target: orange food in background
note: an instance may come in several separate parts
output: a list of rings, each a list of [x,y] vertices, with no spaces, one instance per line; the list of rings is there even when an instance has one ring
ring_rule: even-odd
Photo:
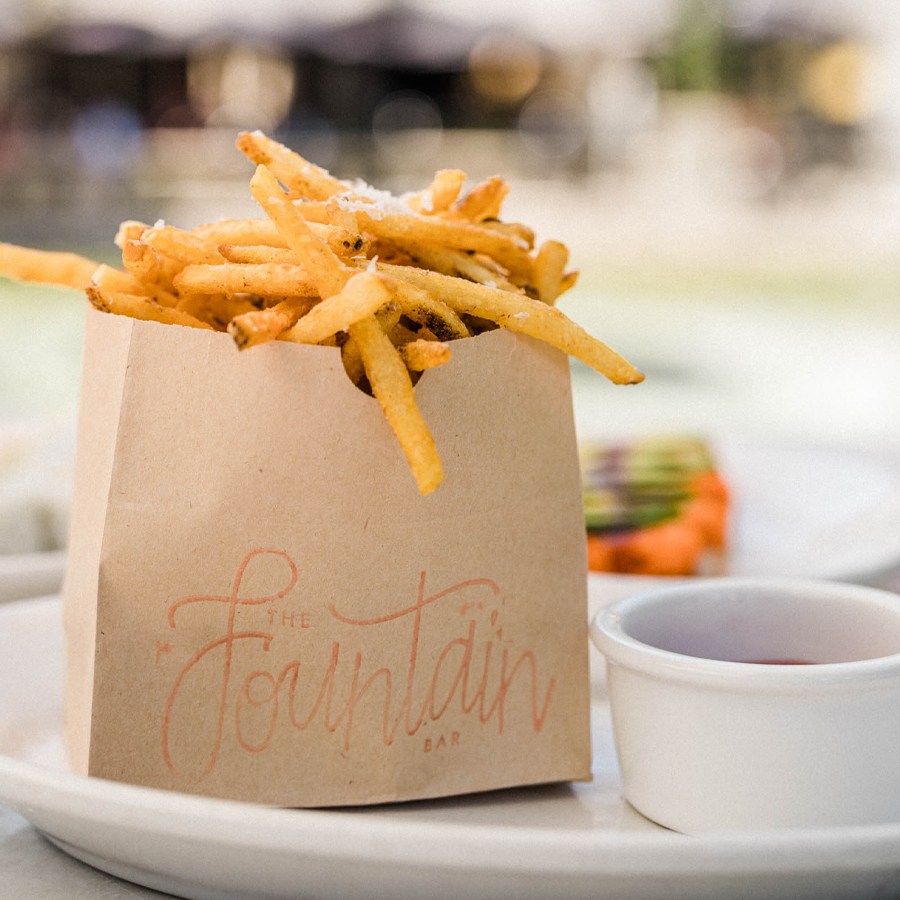
[[[710,470],[695,477],[690,483],[689,490],[693,493],[693,497],[685,503],[679,518],[699,531],[707,546],[720,550],[726,548],[729,496],[724,482],[717,472]]]
[[[689,575],[701,573],[711,558],[722,559],[727,548],[729,499],[728,487],[716,469],[710,451],[703,441],[682,437],[649,439],[629,445],[610,447],[589,446],[582,448],[582,468],[588,549],[588,566],[591,571],[643,575]]]

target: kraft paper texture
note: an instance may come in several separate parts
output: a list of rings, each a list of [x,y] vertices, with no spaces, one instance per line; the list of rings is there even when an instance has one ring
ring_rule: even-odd
[[[141,785],[284,806],[351,805],[450,795],[503,787],[590,777],[585,540],[567,358],[532,339],[497,330],[454,343],[452,362],[424,374],[415,391],[445,466],[445,482],[423,499],[378,404],[347,380],[337,349],[276,342],[238,354],[229,336],[89,311],[65,607],[67,638],[66,734],[72,766],[78,772]]]

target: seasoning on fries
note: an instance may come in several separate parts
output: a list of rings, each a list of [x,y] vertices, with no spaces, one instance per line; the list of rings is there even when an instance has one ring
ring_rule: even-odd
[[[435,490],[442,480],[441,463],[432,436],[417,407],[413,386],[422,371],[444,364],[452,357],[452,342],[500,326],[542,340],[575,357],[618,384],[639,383],[644,377],[625,359],[564,316],[553,304],[576,281],[577,273],[566,270],[569,249],[555,240],[535,246],[534,233],[525,224],[500,222],[501,207],[510,187],[501,177],[490,178],[463,194],[464,172],[442,169],[424,190],[397,198],[364,184],[342,181],[260,132],[240,134],[236,146],[256,167],[249,186],[266,218],[226,220],[185,230],[168,225],[123,221],[115,240],[122,252],[121,270],[69,253],[51,252],[0,244],[0,274],[20,280],[56,284],[84,290],[95,309],[146,320],[228,332],[242,351],[274,339],[339,347],[347,376],[379,401],[423,495]]]

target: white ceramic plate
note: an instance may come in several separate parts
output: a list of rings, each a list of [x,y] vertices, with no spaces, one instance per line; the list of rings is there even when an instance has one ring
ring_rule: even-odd
[[[594,680],[594,782],[582,785],[558,785],[356,811],[280,810],[182,795],[76,776],[65,769],[60,731],[63,646],[59,600],[46,598],[12,603],[0,609],[0,800],[18,810],[53,842],[72,855],[110,873],[156,889],[191,898],[286,897],[411,900],[429,898],[669,898],[801,898],[887,896],[900,892],[900,825],[752,833],[701,839],[687,838],[655,827],[622,801],[602,679]]]
[[[716,461],[731,491],[731,533],[729,554],[721,574],[798,577],[855,580],[900,563],[900,453],[838,444],[829,446],[785,441],[779,443],[731,438],[714,445]],[[595,580],[607,603],[675,579],[619,575],[597,575]]]
[[[862,575],[900,560],[900,453],[840,444],[770,443],[731,441],[725,441],[715,450],[726,480],[732,486],[734,519],[733,549],[728,562],[729,575],[777,575],[823,578],[847,578]]]

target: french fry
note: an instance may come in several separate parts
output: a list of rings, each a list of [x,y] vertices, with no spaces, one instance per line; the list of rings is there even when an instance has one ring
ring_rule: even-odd
[[[361,208],[355,212],[360,229],[382,239],[387,239],[403,247],[412,244],[432,243],[459,250],[481,252],[491,257],[510,272],[530,280],[532,264],[527,248],[516,238],[463,221],[453,221],[434,216],[418,216],[412,213],[408,215],[388,212],[379,215],[376,211],[369,212]]]
[[[256,265],[277,264],[298,266],[300,258],[296,253],[285,246],[276,247],[271,245],[253,244],[219,244],[218,250],[227,262],[248,265]]]
[[[40,283],[80,289],[84,289],[90,282],[93,274],[101,264],[75,253],[33,249],[0,242],[0,275],[20,281]]]
[[[372,201],[356,198],[352,199],[343,195],[337,195],[329,200],[311,200],[304,198],[296,198],[286,193],[286,198],[298,208],[311,230],[317,226],[340,228],[352,233],[361,233],[363,230],[357,217],[357,211],[368,210],[375,214],[379,214],[379,209]]]
[[[316,301],[311,298],[286,298],[271,308],[249,311],[234,317],[227,326],[227,330],[240,351],[275,339],[297,322],[300,317],[308,313]]]
[[[509,191],[509,185],[504,179],[494,176],[476,186],[464,196],[455,201],[450,210],[452,216],[461,218],[478,223],[486,219],[494,219],[499,218],[502,203]]]
[[[120,224],[113,242],[120,250],[124,249],[125,243],[130,240],[140,240],[143,233],[150,226],[142,222],[134,220],[126,220]]]
[[[312,232],[325,240],[334,253],[344,258],[369,255],[369,241],[364,237],[338,225],[322,225],[318,223],[308,223]]]
[[[183,265],[192,264],[217,264],[225,261],[214,242],[198,235],[183,231],[172,226],[160,226],[147,229],[143,232],[141,240],[155,249],[160,255],[176,260]]]
[[[388,336],[392,334],[394,330],[398,326],[403,314],[399,304],[390,300],[389,302],[378,309],[375,316]],[[393,288],[396,289],[396,283],[392,283]]]
[[[540,247],[535,259],[533,269],[533,282],[539,299],[551,305],[561,293],[565,267],[568,261],[568,250],[562,243],[555,241],[546,241]]]
[[[251,219],[227,219],[201,225],[193,229],[194,234],[217,245],[230,244],[278,247],[283,248],[287,246],[275,225],[270,219],[255,218]]]
[[[436,338],[431,334],[429,330],[420,326],[416,331],[409,327],[402,321],[398,320],[390,329],[385,328],[386,331],[393,344],[400,349],[403,345],[419,339],[435,342]],[[383,321],[381,326],[385,327]]]
[[[275,177],[264,165],[258,165],[250,184],[252,195],[268,214],[291,249],[300,255],[303,266],[324,299],[341,291],[353,273],[320,238],[313,233],[299,208],[291,202],[279,186]]]
[[[287,244],[275,225],[270,219],[237,219],[207,224],[194,229],[193,233],[216,244],[220,250],[222,245],[286,248]],[[316,222],[308,222],[311,231],[319,237],[327,241],[328,245],[337,255],[347,258],[359,255],[368,255],[368,243],[362,235],[336,224],[324,224]]]
[[[439,340],[452,340],[471,336],[469,329],[453,309],[441,300],[414,285],[404,283],[401,281],[394,290],[394,297],[404,315],[408,318],[428,328]],[[381,266],[382,269],[394,268],[403,269],[408,267],[395,267]]]
[[[506,235],[515,239],[523,246],[530,250],[533,249],[535,241],[535,234],[533,230],[524,224],[512,222],[503,222],[496,219],[486,219],[478,223],[480,227]]]
[[[505,271],[489,258],[482,255],[471,255],[462,251],[454,250],[431,244],[422,244],[409,247],[412,256],[427,268],[444,274],[458,277],[504,290],[519,292],[519,288],[507,279]]]
[[[457,198],[466,178],[465,172],[454,169],[443,169],[436,173],[432,182],[425,190],[409,198],[408,204],[413,211],[425,215],[432,215],[446,212]]]
[[[105,291],[112,291],[150,296],[154,288],[140,281],[128,272],[113,267],[106,264],[100,264],[92,274],[90,284]]]
[[[237,148],[257,166],[265,166],[291,192],[299,196],[324,201],[334,195],[348,190],[348,185],[331,176],[328,172],[306,160],[302,156],[268,137],[259,131],[241,133],[237,140]]]
[[[440,297],[457,312],[489,319],[506,328],[544,341],[573,356],[617,384],[635,384],[643,380],[643,375],[612,349],[593,337],[555,308],[540,301],[429,271],[407,267],[384,265],[379,270]]]
[[[316,344],[340,331],[348,331],[352,325],[362,319],[374,316],[377,310],[391,301],[391,293],[382,277],[374,273],[362,272],[350,278],[342,290],[319,303],[291,327],[280,335],[281,339],[301,343]]]
[[[159,284],[145,282],[137,279],[128,272],[101,266],[92,282],[102,289],[148,296],[161,306],[173,308],[179,304],[179,298],[176,294]],[[106,276],[107,268],[116,273]],[[128,280],[133,283],[134,289],[129,285]]]
[[[401,357],[408,369],[415,371],[422,371],[442,365],[449,361],[452,355],[450,344],[446,342],[417,339],[403,344],[398,347]]]
[[[351,335],[341,346],[341,359],[346,373],[351,382],[355,385],[360,386],[361,381],[365,376],[365,371],[358,345]]]
[[[157,286],[167,292],[171,292],[174,279],[183,266],[172,258],[164,256],[151,246],[143,241],[137,240],[126,240],[122,250],[122,258],[124,266],[136,279],[145,283]]]
[[[565,273],[560,283],[560,294],[564,293],[574,287],[577,282],[579,273],[576,271],[571,271],[566,273]]]
[[[117,292],[103,291],[91,284],[86,290],[89,301],[98,310],[128,317],[171,325],[180,325],[209,330],[214,330],[212,326],[180,310],[163,307],[148,297]]]
[[[254,311],[258,311],[263,300],[258,297],[251,299],[252,295],[240,294],[187,294],[178,300],[175,308],[211,325],[218,331],[226,331],[229,323],[237,316]]]
[[[442,465],[431,433],[417,405],[410,375],[398,352],[374,317],[367,317],[350,326],[350,336],[357,344],[372,392],[379,403],[408,461],[420,493],[426,495],[434,491],[443,479]]]
[[[356,213],[357,208],[372,206],[369,201],[350,200],[339,195],[327,201],[319,201],[289,198],[299,209],[303,217],[311,229],[316,225],[339,227],[351,232],[357,232],[361,231],[360,225]]]
[[[318,289],[307,273],[306,269],[296,265],[275,263],[253,265],[248,264],[224,263],[219,265],[195,265],[185,266],[174,279],[174,285],[179,293],[199,293],[204,294],[227,293],[248,293],[263,296],[286,296],[314,297],[319,295]]]
[[[401,248],[391,242],[373,238],[369,244],[369,259],[375,259],[382,262],[388,262],[399,265],[414,265],[415,261],[410,248]],[[359,264],[360,260],[355,260],[355,264]]]
[[[163,306],[172,308],[178,305],[180,299],[173,294],[154,284],[149,284],[135,278],[130,272],[118,269],[102,263],[93,274],[90,283],[102,291],[108,291],[146,296]]]
[[[249,264],[277,263],[295,265],[302,265],[303,255],[286,247],[276,247],[260,245],[241,245],[221,244],[218,249],[224,258],[230,262]],[[356,262],[351,257],[347,262]],[[333,252],[338,253],[332,246]]]

